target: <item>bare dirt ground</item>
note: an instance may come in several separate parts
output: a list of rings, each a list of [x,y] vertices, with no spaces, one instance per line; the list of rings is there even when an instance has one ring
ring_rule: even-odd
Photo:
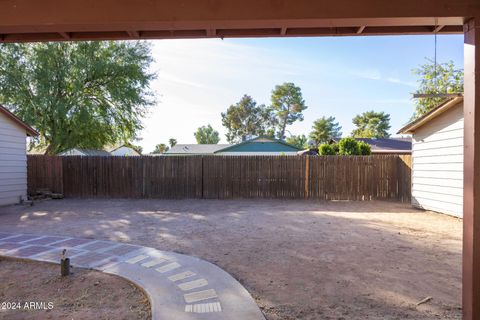
[[[64,235],[129,242],[194,255],[213,262],[232,274],[250,291],[269,320],[290,319],[383,319],[461,319],[461,220],[443,215],[415,210],[407,204],[387,202],[336,202],[257,200],[234,200],[230,201],[190,200],[169,201],[151,200],[52,200],[29,207],[17,207],[0,208],[0,231]],[[433,298],[428,302],[417,307],[415,303],[427,297]]]
[[[74,269],[73,274],[67,277],[60,277],[60,266],[52,264],[6,259],[0,259],[0,319],[17,320],[58,319],[79,319],[86,320],[119,319],[140,320],[151,319],[150,304],[145,294],[133,284],[121,278],[99,272],[82,269]],[[31,304],[37,302],[37,305]]]

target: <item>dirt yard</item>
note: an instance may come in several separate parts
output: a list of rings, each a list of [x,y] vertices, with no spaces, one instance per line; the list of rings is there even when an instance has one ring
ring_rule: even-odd
[[[150,305],[147,297],[142,291],[128,281],[112,275],[108,275],[100,272],[78,269],[73,270],[73,275],[63,278],[59,275],[61,267],[52,264],[0,259],[0,319],[16,320],[59,319],[75,319],[90,320],[113,319],[137,319],[142,320],[151,319]]]
[[[216,201],[202,200],[162,201],[154,200],[53,200],[36,204],[32,207],[12,207],[0,209],[0,231],[75,236],[129,242],[194,255],[213,262],[232,274],[251,292],[269,320],[290,319],[383,319],[461,319],[461,220],[434,213],[418,211],[405,204],[386,202],[334,202],[255,200]],[[433,297],[428,303],[417,306],[417,302],[427,297]]]

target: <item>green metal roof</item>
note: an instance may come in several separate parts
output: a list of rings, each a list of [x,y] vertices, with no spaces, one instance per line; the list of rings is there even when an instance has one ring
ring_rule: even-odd
[[[264,136],[260,136],[255,138],[242,142],[238,144],[232,145],[222,149],[217,150],[213,153],[219,154],[227,152],[296,152],[302,150],[297,147],[287,143],[284,141]],[[260,140],[268,140],[266,141],[258,141]]]

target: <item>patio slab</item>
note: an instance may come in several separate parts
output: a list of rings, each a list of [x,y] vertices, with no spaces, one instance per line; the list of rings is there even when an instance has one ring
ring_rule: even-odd
[[[240,319],[257,320],[265,320],[263,315],[253,299],[244,287],[229,274],[215,265],[198,258],[176,253],[163,251],[148,247],[122,244],[110,241],[99,241],[88,239],[26,234],[10,234],[2,232],[0,242],[0,255],[38,261],[59,262],[62,250],[67,248],[67,255],[71,260],[71,264],[75,267],[90,268],[123,277],[143,288],[149,297],[152,308],[152,318],[162,320],[236,320]]]

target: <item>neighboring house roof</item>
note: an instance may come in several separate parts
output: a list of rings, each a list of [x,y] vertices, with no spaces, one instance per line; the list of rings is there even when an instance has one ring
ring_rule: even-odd
[[[75,150],[86,156],[110,156],[112,155],[108,152],[103,150],[85,149],[75,148],[73,149],[67,150],[59,154],[60,155],[70,155],[68,154]]]
[[[214,154],[216,151],[227,147],[231,145],[227,144],[177,144],[166,152],[166,154]]]
[[[370,145],[372,153],[411,153],[412,147],[412,138],[356,138],[357,141],[362,141]]]
[[[411,137],[402,138],[404,137],[399,137],[397,138],[355,138],[355,140],[364,142],[370,145],[372,153],[386,153],[384,154],[393,153],[411,153],[412,149],[412,141]],[[338,143],[340,139],[331,139],[329,143]]]
[[[247,152],[264,153],[287,152],[297,152],[301,150],[301,149],[297,147],[280,140],[269,137],[261,136],[233,145],[231,145],[225,148],[215,151],[216,154],[229,152]]]
[[[463,96],[456,97],[450,98],[445,101],[417,119],[413,121],[406,125],[397,132],[400,134],[413,134],[417,128],[421,127],[448,110],[456,106],[464,100]]]
[[[108,156],[112,155],[108,152],[103,150],[84,149],[83,149],[79,149],[80,151],[86,155],[91,156]]]
[[[126,148],[134,152],[138,155],[141,155],[141,153],[139,152],[134,148],[124,145],[121,145],[117,147],[110,150],[110,151],[108,152],[113,153],[121,148]]]
[[[30,136],[37,136],[40,134],[39,133],[16,116],[4,106],[0,105],[0,113],[4,115],[13,122],[15,123],[24,129],[25,129],[27,135]]]
[[[215,153],[215,155],[224,156],[269,156],[290,155],[297,155],[297,151],[274,151],[270,152],[254,151],[247,151],[243,152],[239,151],[235,152],[235,151],[230,152],[226,151],[228,152],[223,152]]]
[[[176,154],[219,154],[217,155],[226,154],[245,155],[249,154],[268,155],[274,155],[283,152],[296,152],[302,150],[281,140],[275,139],[268,137],[261,136],[236,144],[177,144],[165,153],[169,155]]]

